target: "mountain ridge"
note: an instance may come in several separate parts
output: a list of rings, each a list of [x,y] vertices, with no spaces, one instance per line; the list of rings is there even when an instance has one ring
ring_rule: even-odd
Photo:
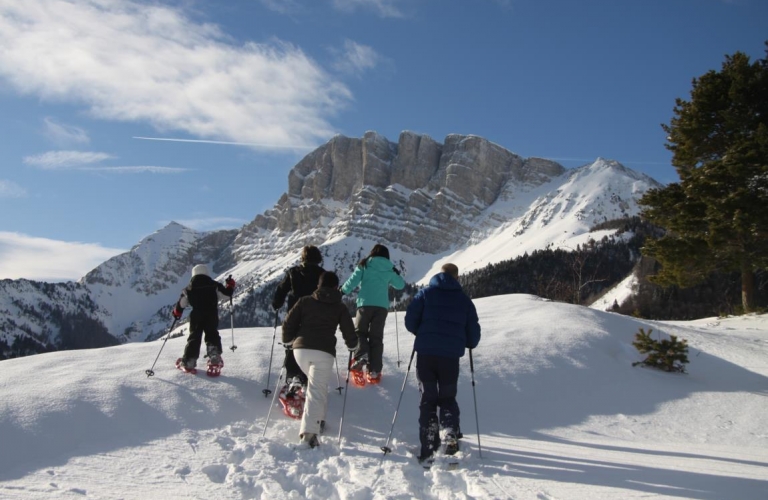
[[[299,161],[288,174],[288,189],[274,205],[237,230],[198,232],[174,222],[142,239],[130,251],[107,260],[78,281],[93,304],[81,310],[123,343],[155,338],[167,329],[170,310],[195,263],[207,263],[220,280],[231,273],[239,284],[232,313],[239,326],[268,325],[274,320],[267,298],[285,269],[297,261],[302,247],[310,243],[322,248],[325,268],[335,270],[344,278],[376,242],[389,245],[392,259],[411,283],[424,283],[439,267],[439,260],[450,259],[465,272],[549,246],[575,248],[591,239],[598,240],[612,231],[590,234],[590,227],[606,220],[636,215],[641,194],[661,184],[612,160],[599,159],[576,169],[566,169],[554,161],[537,158],[524,158],[480,136],[451,134],[441,144],[427,135],[404,131],[395,143],[370,130],[361,139],[337,135]],[[12,304],[14,294],[23,293],[14,281],[0,281],[0,318],[17,337],[31,333],[13,327],[7,318],[22,312]],[[31,330],[45,344],[46,327],[43,318]],[[39,305],[47,302],[43,294],[35,299]],[[15,335],[5,332],[6,344]],[[56,310],[55,302],[44,306]]]

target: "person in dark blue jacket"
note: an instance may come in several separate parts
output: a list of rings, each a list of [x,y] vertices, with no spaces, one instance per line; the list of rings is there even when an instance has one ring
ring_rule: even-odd
[[[469,297],[463,292],[458,280],[459,271],[456,265],[448,263],[442,266],[441,272],[432,277],[428,286],[417,293],[408,307],[405,316],[405,327],[416,336],[414,349],[418,355],[416,369],[421,394],[419,423],[421,450],[419,461],[429,460],[441,444],[440,427],[444,430],[445,454],[454,455],[458,450],[458,440],[461,436],[458,404],[456,398],[459,373],[459,359],[464,356],[466,347],[472,349],[478,345],[481,335],[481,329],[475,306]],[[440,410],[438,421],[438,406]]]

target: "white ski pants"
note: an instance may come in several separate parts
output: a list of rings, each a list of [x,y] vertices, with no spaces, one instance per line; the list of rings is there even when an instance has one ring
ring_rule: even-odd
[[[321,350],[299,348],[293,351],[298,365],[308,377],[308,383],[306,399],[300,427],[300,436],[306,433],[319,434],[321,421],[326,419],[328,396],[328,384],[332,375],[335,358],[330,354]]]

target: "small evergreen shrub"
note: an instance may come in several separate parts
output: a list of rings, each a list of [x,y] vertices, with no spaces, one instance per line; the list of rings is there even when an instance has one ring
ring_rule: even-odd
[[[670,334],[670,339],[658,341],[651,338],[652,328],[646,333],[642,327],[636,335],[633,345],[642,354],[648,354],[645,360],[633,363],[633,366],[641,364],[670,372],[678,372],[685,373],[685,364],[690,363],[687,356],[688,352],[687,340],[680,340],[675,336]]]

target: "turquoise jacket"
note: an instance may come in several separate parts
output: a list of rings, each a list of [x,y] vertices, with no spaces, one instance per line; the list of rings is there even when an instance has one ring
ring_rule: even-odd
[[[371,257],[365,267],[358,265],[353,273],[340,288],[344,294],[348,294],[360,285],[356,303],[356,307],[375,306],[389,309],[389,286],[399,290],[405,288],[405,281],[394,269],[393,263],[389,259],[382,257]]]

